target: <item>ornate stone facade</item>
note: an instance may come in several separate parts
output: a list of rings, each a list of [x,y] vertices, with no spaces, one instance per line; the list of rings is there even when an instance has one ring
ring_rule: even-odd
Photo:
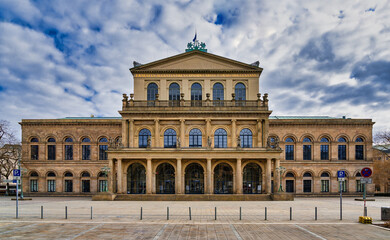
[[[268,196],[273,192],[281,190],[297,194],[336,194],[339,190],[337,179],[337,170],[346,170],[347,176],[343,188],[347,194],[356,194],[361,191],[358,173],[362,167],[372,167],[372,119],[353,119],[322,117],[270,117],[271,111],[268,106],[268,94],[259,94],[259,78],[263,69],[254,64],[246,64],[197,50],[181,54],[144,65],[138,63],[130,70],[134,78],[134,94],[123,94],[121,118],[72,118],[45,120],[22,120],[23,164],[28,171],[23,178],[25,192],[47,194],[94,194],[107,191],[114,194],[119,198],[139,194],[147,196],[159,196],[163,199],[169,194],[195,199],[201,196]],[[374,193],[373,185],[368,185],[368,193]]]

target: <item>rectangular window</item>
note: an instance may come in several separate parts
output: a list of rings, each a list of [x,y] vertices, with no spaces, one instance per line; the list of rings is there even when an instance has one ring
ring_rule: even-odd
[[[73,160],[73,145],[65,145],[65,160]]]
[[[71,180],[65,180],[65,192],[72,192],[73,190],[73,181]]]
[[[363,160],[364,158],[364,145],[356,145],[355,148],[355,159],[358,160]]]
[[[303,160],[311,160],[311,145],[303,145]]]
[[[294,180],[286,180],[286,192],[294,192]]]
[[[56,190],[56,181],[54,180],[48,180],[47,183],[48,192],[55,192]]]
[[[30,192],[38,192],[38,181],[36,180],[30,180]]]
[[[321,180],[321,192],[329,192],[329,180]]]
[[[99,145],[99,160],[107,160],[107,154],[106,150],[108,150],[108,145]]]
[[[38,160],[39,152],[38,154],[39,146],[37,145],[31,145],[31,160]]]
[[[219,135],[221,136],[217,136],[213,137],[215,138],[214,142],[215,140],[215,148],[227,148],[227,136],[223,135]]]
[[[294,145],[286,145],[285,148],[285,154],[286,160],[294,160]]]
[[[90,192],[90,180],[82,180],[82,192]]]
[[[346,145],[338,145],[338,160],[346,160]]]
[[[190,135],[189,140],[189,147],[202,147],[202,135]]]
[[[56,146],[54,145],[49,145],[47,146],[48,150],[48,160],[55,160],[56,158]]]
[[[91,153],[90,148],[92,146],[88,145],[82,145],[82,160],[90,160],[90,151]]]
[[[363,192],[364,191],[364,187],[360,180],[356,180],[356,192]]]
[[[99,192],[107,192],[107,180],[99,180]]]
[[[321,154],[321,160],[329,160],[329,145],[322,145],[320,146]]]

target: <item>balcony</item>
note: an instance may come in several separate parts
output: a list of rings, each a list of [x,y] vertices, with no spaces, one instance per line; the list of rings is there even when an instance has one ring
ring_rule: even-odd
[[[154,111],[152,110],[161,111],[161,110],[168,111],[170,110],[175,111],[242,111],[268,111],[268,94],[264,94],[262,98],[260,93],[257,94],[258,100],[235,100],[233,93],[232,96],[232,100],[210,100],[209,95],[210,94],[206,94],[207,100],[184,100],[184,94],[181,94],[181,100],[158,100],[158,94],[156,94],[156,100],[151,101],[139,100],[133,100],[134,95],[130,93],[130,101],[127,95],[123,93],[122,107],[122,111],[135,111],[139,110],[146,111]]]

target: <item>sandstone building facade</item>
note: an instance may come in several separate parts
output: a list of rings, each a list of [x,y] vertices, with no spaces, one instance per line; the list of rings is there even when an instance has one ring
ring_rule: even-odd
[[[112,193],[113,198],[139,198],[147,196],[175,199],[216,199],[227,196],[239,199],[261,199],[281,190],[288,193],[311,195],[316,194],[336,194],[339,190],[336,171],[345,170],[347,175],[342,187],[346,194],[359,194],[362,190],[359,172],[363,167],[371,167],[373,158],[372,141],[372,129],[373,123],[371,119],[352,119],[325,117],[283,117],[271,116],[267,94],[259,94],[266,91],[259,87],[259,79],[263,69],[257,63],[247,64],[208,53],[202,48],[191,47],[187,52],[143,65],[136,63],[130,70],[134,78],[134,94],[123,94],[121,117],[113,118],[92,117],[88,118],[41,119],[25,119],[21,120],[22,131],[23,165],[27,170],[23,178],[23,191],[32,194],[73,194],[77,195],[104,192]],[[368,193],[374,192],[374,185],[368,185]]]

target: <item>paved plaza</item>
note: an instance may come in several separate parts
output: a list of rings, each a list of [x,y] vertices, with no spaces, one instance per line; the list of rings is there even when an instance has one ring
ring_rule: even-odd
[[[357,201],[352,198],[343,198],[343,220],[339,220],[339,198],[296,198],[295,201],[265,202],[127,202],[123,201],[107,202],[93,202],[89,198],[35,197],[30,201],[20,201],[19,218],[15,219],[15,202],[8,197],[0,197],[0,239],[390,239],[390,231],[376,226],[356,223],[363,212],[363,202]],[[373,218],[374,223],[380,223],[380,206],[390,206],[390,198],[376,198],[375,201],[367,201],[368,215]],[[41,206],[43,206],[43,219],[41,219]],[[315,207],[317,207],[317,220],[315,220]],[[265,220],[265,206],[267,210],[267,220]],[[217,208],[217,218],[215,221],[215,208]],[[290,206],[293,210],[290,221]],[[142,220],[140,219],[142,206]],[[68,212],[65,215],[65,206]]]

